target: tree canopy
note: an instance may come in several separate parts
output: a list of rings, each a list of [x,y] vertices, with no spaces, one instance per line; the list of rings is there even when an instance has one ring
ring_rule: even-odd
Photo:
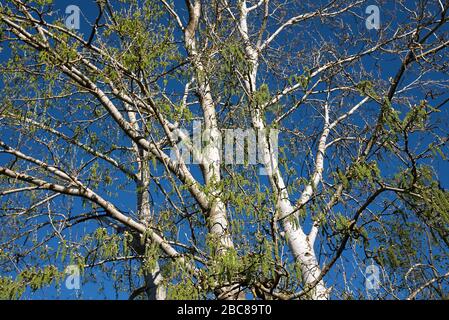
[[[63,288],[68,265],[79,267],[83,287],[89,286],[107,298],[164,299],[443,299],[449,298],[449,176],[448,172],[449,32],[449,0],[379,1],[373,10],[368,1],[200,0],[99,0],[95,1],[5,0],[0,7],[0,299],[45,297],[47,288]]]

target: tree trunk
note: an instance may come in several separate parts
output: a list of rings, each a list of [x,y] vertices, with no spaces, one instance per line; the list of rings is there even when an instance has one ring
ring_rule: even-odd
[[[185,45],[196,71],[196,78],[198,85],[198,94],[200,98],[200,102],[204,115],[205,132],[202,137],[203,143],[207,144],[202,153],[202,161],[201,165],[206,185],[212,190],[210,193],[211,198],[208,216],[208,221],[209,233],[217,243],[216,255],[224,254],[228,250],[234,248],[234,246],[228,227],[226,207],[216,190],[214,190],[214,186],[220,182],[221,178],[220,168],[221,164],[221,134],[218,127],[215,106],[208,80],[205,76],[205,68],[197,51],[195,36],[201,13],[201,1],[187,1],[189,12],[189,22],[184,32],[185,36]],[[215,290],[218,299],[231,300],[244,299],[244,295],[239,286],[236,287],[226,286]]]
[[[251,97],[249,97],[249,103],[252,114],[252,123],[254,128],[263,134],[258,134],[259,140],[259,151],[263,156],[258,158],[262,161],[268,175],[273,189],[276,193],[278,198],[277,203],[277,211],[278,217],[289,217],[282,220],[288,244],[296,262],[301,269],[303,282],[306,287],[314,283],[320,274],[321,270],[318,264],[313,246],[299,224],[297,214],[292,214],[294,209],[290,202],[288,193],[279,169],[277,156],[271,148],[265,125],[262,119],[260,106],[253,102]],[[246,91],[253,95],[257,90],[257,82],[258,62],[259,56],[258,52],[251,44],[248,32],[247,19],[247,12],[246,1],[242,1],[240,7],[240,31],[245,44],[245,51],[251,66],[251,70],[248,77],[245,81]],[[328,299],[328,291],[325,286],[324,281],[321,279],[311,291],[309,295],[311,299],[316,300]],[[297,223],[292,223],[295,219]]]

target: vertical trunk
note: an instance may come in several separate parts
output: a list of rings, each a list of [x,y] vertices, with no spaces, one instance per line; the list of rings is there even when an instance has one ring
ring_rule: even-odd
[[[290,217],[283,220],[283,226],[288,243],[296,262],[299,266],[302,274],[302,281],[306,287],[316,281],[320,275],[321,270],[317,260],[313,245],[309,240],[309,239],[298,224],[297,217]],[[310,292],[309,295],[310,299],[315,300],[325,300],[329,299],[329,294],[323,280],[320,280]],[[285,212],[292,212],[293,208],[287,200]],[[295,219],[297,223],[293,223],[291,219]]]
[[[139,155],[140,163],[139,168],[140,176],[140,180],[138,184],[137,197],[138,216],[140,221],[147,226],[151,224],[151,213],[150,200],[149,185],[150,181],[149,164],[147,152],[140,148],[139,149]],[[145,290],[148,299],[153,300],[166,300],[166,289],[163,282],[163,278],[160,272],[159,263],[156,262],[154,269],[150,271],[146,271],[144,274]]]
[[[203,157],[202,166],[206,185],[211,187],[210,195],[212,199],[208,217],[209,233],[217,243],[216,251],[216,255],[224,254],[228,250],[234,248],[234,246],[231,235],[229,231],[226,207],[214,185],[218,184],[221,180],[220,166],[221,164],[221,134],[218,128],[215,112],[215,107],[210,92],[210,88],[208,84],[200,84],[199,88],[201,100],[201,104],[205,115],[205,131],[203,135],[203,141],[207,141],[207,147],[204,148],[202,156]],[[235,287],[226,286],[215,291],[219,299],[229,300],[244,299],[244,295],[239,286]]]
[[[140,146],[135,143],[133,145],[138,165],[138,177],[136,190],[137,204],[137,214],[140,222],[147,227],[151,224],[151,211],[149,186],[150,182],[150,171],[148,155],[148,151],[146,151]],[[144,290],[149,300],[166,300],[166,289],[163,282],[164,279],[160,273],[159,263],[157,261],[153,270],[144,272]],[[136,115],[131,109],[128,113],[130,120],[137,132],[140,129],[137,123]],[[134,248],[140,255],[145,254],[145,247],[141,248],[139,240],[135,244],[140,248]]]
[[[149,224],[151,218],[150,195],[148,187],[149,187],[149,180],[150,176],[149,171],[149,166],[147,158],[147,152],[142,149],[143,148],[138,148],[139,156],[138,155],[139,166],[139,180],[137,184],[137,204],[138,216],[140,221],[147,225]]]
[[[159,264],[157,262],[155,267],[152,272],[149,272],[144,275],[145,287],[146,287],[145,291],[148,299],[151,300],[166,300],[166,289],[163,283],[163,278],[160,272]]]
[[[198,87],[198,93],[204,116],[205,131],[202,136],[203,140],[207,145],[204,149],[202,155],[202,161],[201,165],[206,185],[212,190],[210,193],[211,198],[210,207],[208,214],[208,221],[209,233],[217,243],[216,254],[218,255],[223,254],[234,246],[228,227],[228,223],[226,207],[220,196],[218,191],[214,190],[214,186],[220,182],[221,178],[220,168],[221,162],[221,134],[218,127],[215,106],[206,74],[205,68],[197,51],[195,37],[201,13],[201,1],[186,1],[189,11],[189,22],[184,31],[186,48],[189,55],[195,68]],[[216,294],[219,299],[228,299],[232,300],[245,298],[239,287],[225,286],[216,290]]]
[[[264,139],[259,144],[262,154],[262,161],[268,174],[273,189],[277,194],[277,211],[278,219],[282,219],[282,223],[288,244],[295,260],[301,270],[302,276],[302,280],[305,286],[311,285],[319,276],[321,272],[312,243],[304,232],[299,224],[297,214],[292,214],[294,208],[290,202],[287,190],[277,165],[277,159],[271,150],[269,142],[265,135],[258,135]],[[309,297],[314,300],[323,300],[328,299],[328,292],[323,280],[320,280],[310,292]],[[261,118],[257,116],[258,112],[256,112],[252,122],[257,130],[264,130],[265,128]]]
[[[259,134],[259,151],[263,154],[259,158],[263,163],[270,180],[271,185],[277,196],[277,212],[278,218],[287,217],[282,222],[290,249],[296,262],[300,267],[302,274],[302,280],[305,286],[312,285],[318,278],[321,272],[313,246],[299,224],[297,214],[291,214],[294,210],[289,198],[289,196],[278,166],[277,154],[273,153],[263,120],[262,114],[263,110],[257,105],[252,102],[250,96],[250,106],[252,114],[252,123],[254,128],[264,134]],[[251,44],[248,31],[247,17],[248,11],[246,5],[246,1],[241,1],[240,6],[240,30],[245,46],[245,51],[251,66],[251,70],[248,78],[244,81],[246,89],[251,95],[257,91],[257,78],[259,53]],[[322,279],[316,285],[311,291],[309,295],[311,299],[316,300],[328,299],[328,291]]]

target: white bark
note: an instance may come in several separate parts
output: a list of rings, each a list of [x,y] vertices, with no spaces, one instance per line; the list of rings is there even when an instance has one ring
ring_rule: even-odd
[[[294,208],[290,202],[288,193],[285,184],[278,166],[277,155],[273,153],[266,135],[263,135],[263,140],[259,142],[259,146],[263,155],[262,159],[266,170],[268,172],[271,184],[278,197],[277,204],[277,213],[279,219],[289,216],[291,216],[282,220],[283,226],[289,246],[295,260],[301,269],[303,281],[306,286],[314,283],[318,278],[321,272],[313,246],[297,221],[298,218]],[[249,38],[247,18],[248,10],[246,6],[246,1],[241,1],[240,6],[240,31],[245,43],[245,50],[252,67],[249,78],[245,80],[246,91],[252,94],[257,91],[257,74],[259,53],[259,49],[252,46]],[[329,299],[329,294],[323,280],[320,280],[310,292],[311,299]],[[264,132],[266,128],[262,118],[262,110],[257,106],[252,105],[252,124],[255,129]],[[318,182],[321,177],[323,157],[320,152],[317,161],[317,173],[312,180]],[[304,198],[310,197],[312,189],[306,188],[303,195]],[[322,140],[326,141],[328,129],[326,135]]]
[[[163,280],[164,280],[160,272],[159,264],[157,263],[156,262],[156,266],[151,273],[147,273],[145,276],[145,281],[146,289],[145,291],[149,300],[165,300],[166,298],[166,289],[164,285]]]
[[[184,30],[185,40],[185,46],[196,72],[195,76],[197,81],[200,104],[203,111],[205,129],[202,138],[207,145],[202,152],[202,163],[201,165],[206,185],[211,188],[210,195],[211,200],[208,215],[209,232],[217,243],[216,254],[222,254],[234,246],[229,230],[226,207],[214,185],[219,183],[221,179],[220,167],[221,165],[221,151],[222,137],[218,127],[215,104],[207,77],[205,67],[197,50],[197,45],[195,37],[201,13],[201,1],[187,1],[189,12],[189,22],[187,26]],[[218,299],[243,299],[244,295],[240,291],[240,287],[234,287],[226,286],[217,290]]]
[[[137,215],[141,223],[148,227],[152,226],[152,216],[150,202],[150,193],[149,189],[150,183],[150,173],[148,152],[134,141],[133,146],[138,170],[136,183],[137,209]],[[154,269],[150,271],[145,270],[144,273],[145,292],[149,300],[165,300],[166,296],[166,288],[164,284],[164,280],[160,272],[159,262],[156,260]],[[132,109],[131,106],[127,106],[128,116],[131,124],[136,132],[140,132],[144,137],[145,134],[138,124],[135,110]],[[145,253],[143,248],[139,254],[144,255]],[[140,241],[138,243],[140,246]]]
[[[185,36],[185,45],[196,71],[196,77],[198,85],[198,91],[200,98],[200,102],[204,115],[204,120],[205,130],[203,134],[203,141],[207,143],[207,147],[202,151],[202,168],[206,185],[211,186],[220,182],[221,178],[220,170],[221,158],[221,134],[218,127],[214,101],[211,92],[210,86],[205,76],[205,68],[197,51],[197,47],[195,35],[201,12],[201,5],[200,1],[188,2],[189,10],[189,22],[184,32]],[[226,208],[218,193],[213,190],[211,192],[212,199],[209,214],[209,226],[211,234],[216,237],[219,242],[218,252],[233,247],[232,239],[228,231],[228,221],[226,215]]]

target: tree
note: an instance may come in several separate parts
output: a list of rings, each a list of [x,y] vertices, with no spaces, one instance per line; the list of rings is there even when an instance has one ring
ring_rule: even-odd
[[[402,1],[379,4],[380,26],[370,20],[366,1],[232,1],[96,0],[97,16],[91,21],[81,21],[79,31],[64,23],[64,17],[51,0],[9,0],[0,4],[1,74],[0,141],[1,297],[18,299],[26,292],[61,282],[66,264],[77,264],[89,282],[101,276],[132,298],[303,299],[448,298],[449,209],[447,165],[448,40],[448,1]],[[374,289],[364,283],[374,278]]]

